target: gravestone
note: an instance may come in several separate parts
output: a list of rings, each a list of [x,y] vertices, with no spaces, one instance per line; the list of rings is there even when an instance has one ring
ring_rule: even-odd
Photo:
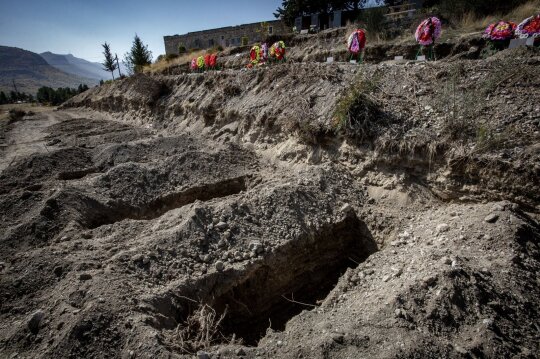
[[[342,19],[342,11],[335,11],[333,14],[333,23],[330,25],[334,28],[338,28],[341,27]]]
[[[319,28],[319,14],[312,14],[311,17],[311,21],[310,28],[312,27]]]
[[[521,39],[513,39],[511,40],[509,45],[509,49],[518,48],[516,47],[526,46],[527,42],[527,39],[523,39],[519,38]]]
[[[329,63],[333,63],[334,61],[334,57],[328,57],[326,62]]]
[[[295,27],[297,31],[301,31],[302,29],[302,17],[297,17],[296,19],[295,17],[294,27]]]
[[[394,60],[397,61],[404,61],[404,56],[395,56]]]
[[[417,61],[426,61],[426,56],[422,55],[417,57]]]
[[[527,46],[534,46],[535,38],[531,37],[529,38],[527,38],[526,45]]]
[[[305,29],[307,30],[301,30],[300,33],[302,35],[308,34],[309,32],[309,30]]]

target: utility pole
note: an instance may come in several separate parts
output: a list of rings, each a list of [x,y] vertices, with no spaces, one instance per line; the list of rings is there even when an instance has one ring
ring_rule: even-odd
[[[119,77],[121,78],[122,76],[119,63],[118,57],[116,53],[115,54],[115,58],[116,60],[119,73]]]
[[[16,94],[17,92],[18,94],[18,88],[17,90],[16,84],[14,79],[12,79],[13,86]]]

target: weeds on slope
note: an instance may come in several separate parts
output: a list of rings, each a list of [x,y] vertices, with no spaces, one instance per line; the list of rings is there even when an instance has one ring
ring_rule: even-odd
[[[335,134],[343,134],[348,137],[354,138],[362,142],[374,139],[381,128],[388,125],[387,116],[381,111],[381,107],[376,100],[371,94],[378,88],[378,78],[366,79],[361,77],[356,79],[352,86],[344,93],[337,103],[333,118],[332,127]]]
[[[182,353],[189,354],[194,354],[200,350],[206,349],[217,343],[222,343],[226,341],[234,341],[234,339],[227,340],[220,331],[220,326],[226,315],[226,311],[219,315],[211,306],[204,304],[200,304],[198,308],[186,319],[185,323],[178,326],[175,332],[175,344]]]

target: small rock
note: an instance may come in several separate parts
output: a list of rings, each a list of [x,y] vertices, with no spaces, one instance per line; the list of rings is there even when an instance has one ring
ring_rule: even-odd
[[[216,270],[221,272],[222,271],[224,270],[224,266],[225,267],[223,262],[221,261],[217,261],[215,264],[215,266]]]
[[[263,252],[264,250],[263,245],[258,241],[253,241],[249,243],[248,249],[251,251],[256,254],[259,254]]]
[[[245,356],[246,354],[243,348],[240,348],[236,350],[236,355],[239,356]]]
[[[92,279],[92,276],[90,274],[86,273],[82,273],[79,275],[79,279],[82,281],[84,281]]]
[[[209,354],[203,351],[199,351],[198,353],[197,351],[197,358],[200,359],[210,359],[210,358]]]
[[[55,267],[53,271],[56,277],[60,277],[61,276],[63,272],[63,268],[60,266],[56,266],[58,267]]]
[[[396,318],[407,318],[407,312],[402,308],[397,308],[394,313]]]
[[[437,233],[441,233],[449,231],[450,228],[448,224],[444,223],[437,225],[436,230]]]
[[[404,240],[409,239],[411,235],[409,232],[405,231],[403,232],[399,234],[398,233],[398,237]]]
[[[29,329],[33,334],[37,334],[38,333],[40,324],[45,314],[42,310],[37,310],[39,311],[34,312],[29,318],[27,325]]]
[[[220,230],[224,230],[228,228],[228,224],[222,221],[216,224],[216,228]]]
[[[221,239],[220,241],[219,239],[218,246],[219,248],[223,248],[227,247],[227,242],[225,240]]]
[[[277,344],[278,347],[281,347],[283,344],[284,343],[280,340],[278,340],[276,344]]]
[[[431,276],[427,276],[423,278],[423,282],[426,287],[428,287],[432,285],[436,282],[437,278],[436,276],[432,275]]]
[[[342,344],[344,341],[344,335],[342,334],[337,333],[332,335],[332,340],[337,343],[340,344]]]
[[[441,262],[446,265],[450,265],[452,264],[452,260],[448,257],[444,256],[446,257],[442,257],[441,260]]]
[[[490,223],[494,223],[498,220],[499,216],[498,214],[490,214],[484,218],[485,222]]]
[[[391,277],[390,275],[387,275],[382,278],[383,282],[387,282]]]
[[[348,203],[344,205],[343,205],[340,210],[343,213],[347,214],[354,211],[353,207],[349,204]]]
[[[468,353],[467,350],[462,347],[458,345],[455,345],[454,347],[455,351],[461,354],[466,354]]]
[[[130,350],[132,351],[129,351],[129,358],[134,358],[135,356],[135,355],[134,351]]]

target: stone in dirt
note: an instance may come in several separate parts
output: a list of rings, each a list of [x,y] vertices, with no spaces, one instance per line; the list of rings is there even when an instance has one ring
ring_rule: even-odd
[[[39,331],[40,324],[45,315],[44,311],[43,310],[39,310],[35,312],[29,317],[29,319],[27,325],[29,330],[34,334],[37,334]]]
[[[484,218],[485,222],[490,223],[494,223],[498,220],[499,216],[498,214],[490,214]]]
[[[215,266],[216,270],[221,272],[222,271],[223,271],[225,266],[223,262],[221,261],[217,261],[215,264]]]
[[[444,223],[437,225],[436,229],[436,233],[443,233],[449,231],[450,228],[448,224]]]
[[[79,275],[79,279],[82,281],[86,281],[92,279],[92,275],[88,273],[82,273]]]

